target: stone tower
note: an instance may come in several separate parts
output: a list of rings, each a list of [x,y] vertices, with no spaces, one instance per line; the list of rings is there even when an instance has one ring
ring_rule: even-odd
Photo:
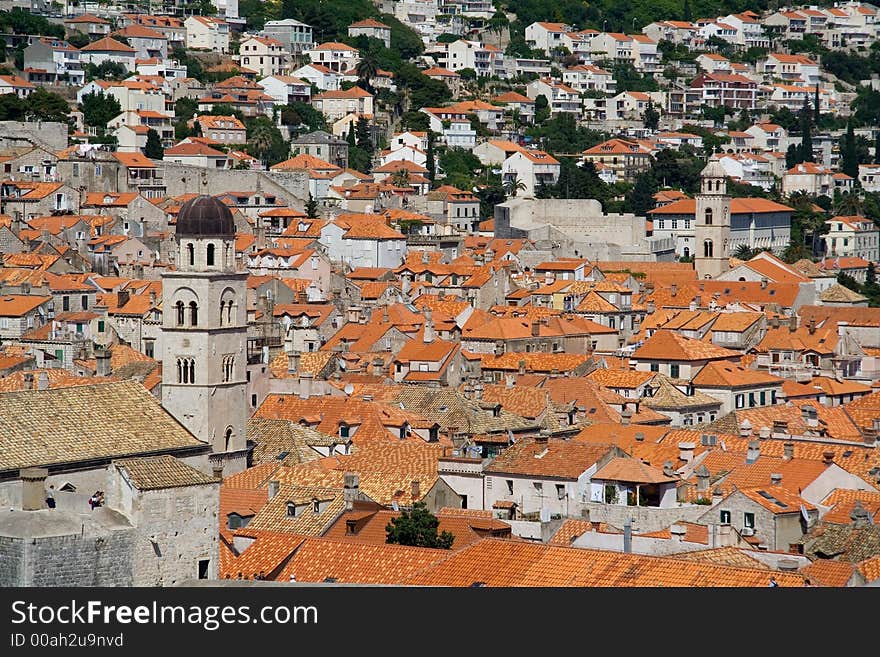
[[[246,273],[236,273],[234,249],[235,227],[231,211],[224,204],[212,197],[203,195],[187,201],[179,210],[176,227],[176,268],[163,273],[162,378],[162,404],[176,419],[198,438],[212,445],[211,465],[215,468],[222,467],[224,475],[234,474],[246,468],[246,430],[247,410],[246,355],[247,333],[246,298]]]
[[[726,173],[718,161],[711,161],[701,172],[701,192],[696,196],[695,237],[695,267],[699,279],[714,278],[729,270],[730,226],[730,199],[726,190]]]

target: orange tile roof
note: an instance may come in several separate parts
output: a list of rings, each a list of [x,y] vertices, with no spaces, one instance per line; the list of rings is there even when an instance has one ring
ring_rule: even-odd
[[[640,483],[657,484],[677,481],[678,477],[665,476],[662,471],[654,467],[650,466],[635,458],[618,458],[612,459],[605,465],[597,470],[592,476],[591,480],[618,481],[633,483]]]
[[[658,360],[694,361],[709,360],[726,360],[740,355],[738,352],[723,348],[710,343],[685,337],[674,331],[666,330],[658,330],[649,338],[634,352],[633,357],[637,359]]]
[[[707,363],[692,380],[694,386],[716,388],[714,387],[730,388],[774,385],[781,386],[784,380],[778,377],[762,371],[744,368],[734,363],[716,361]]]
[[[483,471],[488,475],[546,476],[563,479],[576,479],[613,449],[610,444],[580,443],[551,438],[545,444],[531,438],[521,441],[509,447],[494,459]]]
[[[80,51],[87,52],[106,52],[135,53],[135,49],[108,36],[92,42],[83,47]]]

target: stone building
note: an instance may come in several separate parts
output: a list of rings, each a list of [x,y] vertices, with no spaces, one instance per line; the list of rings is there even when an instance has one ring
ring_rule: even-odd
[[[722,166],[716,161],[712,161],[701,171],[701,191],[696,197],[695,240],[695,266],[699,278],[715,278],[729,269],[730,240],[730,198],[727,194],[727,186],[726,175]]]
[[[246,427],[247,411],[246,352],[247,338],[246,273],[235,270],[235,226],[232,214],[227,206],[213,197],[203,195],[186,202],[180,209],[176,222],[177,268],[163,273],[163,324],[162,329],[163,359],[162,403],[188,430],[213,446],[212,463],[231,474],[246,468]]]

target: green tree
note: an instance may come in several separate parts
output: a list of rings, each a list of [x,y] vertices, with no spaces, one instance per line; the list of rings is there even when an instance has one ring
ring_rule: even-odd
[[[684,0],[683,11],[683,20],[689,22],[693,20],[692,12],[689,0]]]
[[[544,94],[538,94],[535,99],[535,122],[538,126],[550,118],[550,109],[548,100]]]
[[[357,119],[356,128],[357,146],[371,155],[374,149],[374,145],[372,139],[369,122],[363,116]]]
[[[454,541],[454,535],[446,530],[438,534],[439,521],[437,517],[428,510],[425,502],[415,502],[411,511],[402,510],[400,516],[391,520],[386,527],[386,543],[418,547],[450,549]]]
[[[840,271],[837,276],[837,282],[841,285],[857,293],[861,293],[861,287],[854,277],[842,271]]]
[[[317,201],[312,197],[310,192],[305,207],[305,211],[308,218],[313,219],[317,219],[319,216],[319,210]]]
[[[112,60],[104,60],[101,64],[97,65],[90,63],[86,63],[83,68],[85,73],[85,78],[87,82],[97,79],[102,80],[121,80],[127,77],[129,74],[126,68],[119,62]]]
[[[867,269],[865,284],[862,287],[861,293],[868,298],[869,306],[874,307],[880,306],[880,284],[878,284],[875,266],[873,262],[869,262]]]
[[[250,119],[246,123],[248,143],[242,147],[249,154],[262,160],[267,167],[271,166],[289,157],[289,145],[284,139],[281,133],[269,117],[263,115]]]
[[[377,58],[371,53],[365,53],[357,65],[356,70],[359,82],[361,87],[372,93],[374,91],[371,82],[377,75],[379,68]]]
[[[859,167],[859,162],[855,138],[852,121],[848,121],[847,131],[844,137],[841,151],[842,157],[842,172],[855,179],[858,179]]]
[[[653,172],[649,170],[641,174],[637,177],[634,185],[631,191],[626,198],[626,205],[629,211],[639,216],[646,216],[647,212],[655,207],[655,202],[653,196],[657,190],[657,184]]]
[[[148,130],[144,153],[148,158],[153,159],[162,160],[164,156],[164,149],[162,145],[160,137],[157,131],[152,128]]]
[[[735,258],[746,261],[752,259],[758,250],[750,248],[747,244],[743,243],[738,245],[736,249],[733,251],[732,256]]]
[[[651,100],[649,100],[643,115],[643,120],[645,128],[652,131],[656,131],[659,126],[660,114],[654,106]]]
[[[814,162],[815,160],[813,153],[812,138],[812,124],[813,116],[808,101],[805,95],[804,104],[800,113],[800,126],[802,142],[801,141],[800,156],[800,162]]]
[[[875,136],[874,149],[874,157],[873,162],[880,165],[880,130],[878,130]]]
[[[432,130],[428,129],[427,140],[426,161],[427,177],[433,185],[436,175],[436,165],[434,149],[435,134]]]
[[[83,118],[86,125],[98,128],[99,132],[103,133],[104,129],[109,121],[121,113],[121,107],[119,102],[113,95],[92,92],[83,96],[80,109],[83,113]]]
[[[821,113],[820,92],[818,83],[815,87],[813,105],[814,117],[814,121],[817,125],[821,118]]]
[[[20,121],[25,119],[26,113],[25,103],[15,94],[10,93],[8,94],[0,94],[0,121]]]
[[[508,197],[516,197],[518,192],[526,190],[526,184],[517,176],[515,175],[506,179],[503,184],[503,187]]]
[[[786,151],[786,169],[791,169],[792,168],[801,161],[801,150],[799,146],[795,144],[790,144]]]

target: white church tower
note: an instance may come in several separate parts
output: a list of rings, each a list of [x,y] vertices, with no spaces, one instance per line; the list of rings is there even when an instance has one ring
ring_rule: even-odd
[[[235,226],[231,211],[217,199],[203,195],[187,201],[180,209],[177,219],[175,240],[177,245],[176,268],[163,273],[162,380],[162,405],[196,437],[212,445],[211,465],[215,468],[222,467],[224,477],[245,469],[247,460],[246,425],[247,418],[246,373],[247,318],[246,313],[246,272],[237,273],[235,269]]]
[[[701,191],[696,197],[695,236],[695,267],[699,279],[714,278],[729,270],[730,228],[730,198],[727,194],[726,187],[727,180],[725,171],[718,161],[710,161],[701,173]]]

